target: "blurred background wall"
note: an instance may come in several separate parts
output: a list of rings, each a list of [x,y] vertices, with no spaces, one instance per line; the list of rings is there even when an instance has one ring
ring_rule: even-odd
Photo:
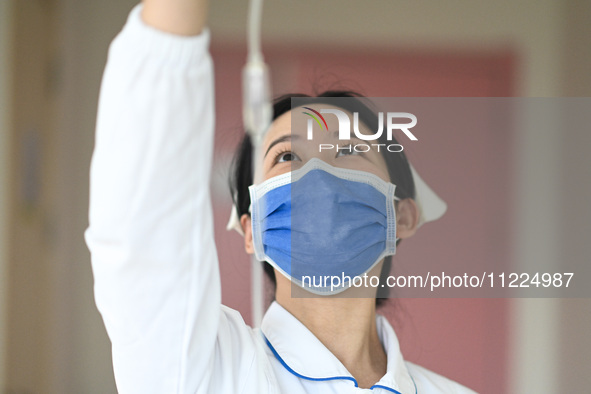
[[[591,155],[588,151],[591,147],[591,132],[569,134],[567,129],[563,135],[561,151],[560,198],[561,216],[559,232],[559,256],[571,256],[580,260],[581,266],[589,267],[591,260],[590,242],[591,238],[591,210],[587,206],[591,198]],[[575,392],[591,386],[591,335],[591,303],[589,299],[561,300],[558,306],[560,326],[559,359],[561,360],[558,374],[560,378],[561,390]],[[567,26],[563,52],[564,60],[564,95],[591,97],[591,1],[569,1],[566,8]]]
[[[12,21],[10,3],[2,1],[0,5],[0,366],[0,387],[4,387],[7,355],[6,349],[7,339],[6,323],[7,311],[8,261],[8,233],[9,229],[8,208],[8,197],[9,133],[10,128],[9,119],[10,112],[9,103],[11,70],[10,66],[11,42]]]
[[[87,224],[89,162],[92,153],[97,97],[109,42],[118,33],[135,1],[119,0],[0,0],[0,393],[115,393],[108,340],[93,300],[89,254],[82,238]],[[588,96],[591,91],[591,3],[582,0],[460,1],[388,1],[305,0],[294,2],[267,2],[263,30],[265,45],[273,48],[368,49],[390,52],[485,54],[510,53],[513,59],[513,95],[529,97]],[[510,180],[513,237],[511,255],[515,261],[534,261],[549,267],[562,256],[588,257],[591,215],[587,202],[591,200],[591,157],[586,150],[591,146],[591,133],[574,134],[562,129],[553,134],[538,135],[533,128],[515,134],[512,148],[515,179]],[[586,300],[524,300],[510,302],[504,388],[484,387],[481,392],[544,393],[583,392],[589,387],[591,358],[591,304]],[[210,15],[214,51],[227,56],[234,47],[238,57],[243,51],[247,1],[240,0],[212,1]],[[241,289],[236,295],[224,289],[224,302],[250,316]],[[233,272],[240,264],[234,261],[222,266],[222,272]],[[220,167],[228,158],[216,155]],[[289,64],[280,69],[289,76]],[[237,236],[231,242],[240,245]]]

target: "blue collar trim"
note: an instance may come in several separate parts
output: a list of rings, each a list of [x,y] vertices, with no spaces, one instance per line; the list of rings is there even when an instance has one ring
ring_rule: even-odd
[[[385,390],[390,391],[397,394],[401,394],[400,392],[386,386],[378,385],[376,384],[370,388],[370,390],[377,387],[377,388],[381,388]],[[413,382],[413,384],[415,388],[415,394],[419,393],[415,382],[413,377],[411,376],[410,376]]]
[[[391,388],[384,386],[375,384],[369,389],[372,390],[375,388],[380,388],[397,394],[401,394],[400,392]]]
[[[355,378],[347,376],[340,376],[324,378],[314,378],[305,376],[298,373],[288,366],[278,353],[264,334],[262,333],[264,339],[267,345],[275,356],[286,369],[291,373],[296,376],[300,378],[312,381],[317,381],[340,380],[349,380],[355,384],[355,388],[359,386]],[[369,389],[372,390],[375,388],[380,388],[392,392],[396,394],[403,394],[398,391],[386,386],[379,385],[375,384]],[[417,387],[411,375],[411,378],[415,387],[415,394],[417,394]]]
[[[263,336],[267,344],[275,356],[280,362],[289,372],[298,377],[303,379],[315,381],[342,380],[348,380],[352,381],[355,385],[355,387],[359,387],[357,381],[352,377],[346,376],[342,376],[323,378],[314,378],[305,376],[298,373],[291,369],[280,356],[263,333]]]

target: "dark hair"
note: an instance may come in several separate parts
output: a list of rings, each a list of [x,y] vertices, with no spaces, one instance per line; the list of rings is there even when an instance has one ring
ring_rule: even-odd
[[[378,130],[378,117],[363,100],[363,96],[353,91],[337,90],[328,90],[314,97],[303,94],[285,94],[275,99],[273,106],[273,120],[290,111],[292,107],[291,98],[299,98],[300,104],[310,104],[322,102],[322,98],[328,99],[327,104],[332,104],[350,112],[358,112],[360,120],[371,130]],[[253,147],[249,136],[245,133],[232,162],[229,182],[233,202],[237,210],[238,217],[249,213],[250,199],[248,188],[253,182]],[[390,180],[396,187],[396,196],[401,200],[407,198],[415,199],[415,187],[409,163],[403,151],[395,153],[383,155],[388,169]],[[375,305],[380,306],[387,297],[387,286],[382,286],[390,272],[392,256],[385,257],[380,277],[379,290]],[[273,284],[276,284],[275,274],[272,266],[263,262],[265,272]],[[394,137],[389,141],[385,140],[386,136],[382,135],[377,142],[387,144],[391,143],[398,144]],[[354,100],[332,101],[328,98],[350,98]],[[387,152],[383,148],[381,152]]]

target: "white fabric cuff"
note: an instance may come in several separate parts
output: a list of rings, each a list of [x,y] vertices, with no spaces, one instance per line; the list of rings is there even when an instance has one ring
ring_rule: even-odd
[[[141,16],[143,5],[139,4],[133,8],[121,33],[115,39],[112,44],[112,47],[124,46],[126,51],[135,51],[148,52],[153,55],[160,58],[163,63],[169,63],[181,67],[199,64],[204,56],[209,56],[207,51],[210,41],[210,33],[208,28],[204,28],[201,34],[193,36],[182,36],[162,31],[145,23]]]

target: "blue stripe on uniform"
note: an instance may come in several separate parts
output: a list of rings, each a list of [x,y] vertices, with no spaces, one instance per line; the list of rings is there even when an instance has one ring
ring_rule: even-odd
[[[305,376],[298,373],[288,366],[287,364],[281,357],[264,334],[262,334],[264,338],[266,343],[274,355],[287,370],[294,375],[300,378],[312,381],[317,381],[340,380],[348,380],[352,381],[355,385],[355,387],[358,387],[358,384],[355,378],[347,376],[340,376],[324,378],[314,378]],[[374,385],[369,389],[380,388],[392,392],[396,394],[403,394],[398,391],[393,389],[386,386],[378,385]],[[416,384],[412,378],[415,388],[415,394],[417,394],[417,389]]]
[[[264,334],[262,334],[267,344],[275,356],[280,362],[289,372],[298,377],[304,379],[315,381],[342,380],[349,380],[355,383],[355,387],[358,387],[357,381],[353,377],[343,376],[332,377],[324,378],[314,378],[305,376],[298,373],[291,369],[280,356],[271,344]]]

